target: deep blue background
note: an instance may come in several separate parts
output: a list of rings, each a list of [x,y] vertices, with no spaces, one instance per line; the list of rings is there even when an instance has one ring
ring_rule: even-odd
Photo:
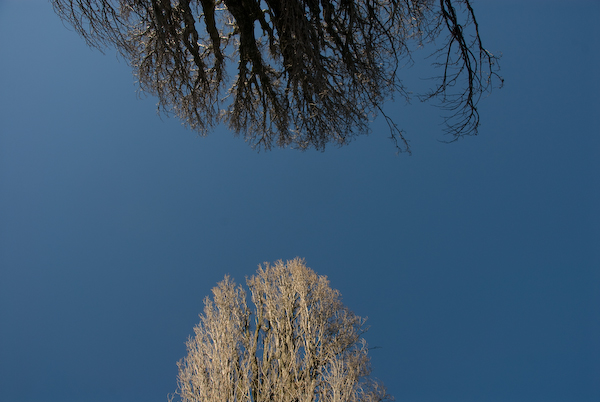
[[[503,54],[501,65],[506,86],[481,102],[482,134],[450,144],[442,143],[440,111],[428,105],[391,103],[385,107],[408,133],[414,154],[396,156],[383,119],[373,122],[373,134],[340,149],[331,147],[323,153],[282,150],[257,153],[222,127],[204,139],[183,128],[177,120],[156,116],[155,98],[139,97],[129,67],[109,50],[105,55],[87,48],[83,40],[63,26],[47,1],[0,0],[0,401],[26,402],[164,401],[176,388],[176,361],[185,355],[184,343],[197,321],[205,295],[227,273],[241,283],[261,262],[304,257],[311,268],[328,277],[354,311],[369,318],[368,342],[372,346],[373,372],[399,401],[600,401],[600,116],[600,3],[596,1],[475,1],[474,5],[487,48]],[[408,82],[420,87],[418,69],[408,70]]]

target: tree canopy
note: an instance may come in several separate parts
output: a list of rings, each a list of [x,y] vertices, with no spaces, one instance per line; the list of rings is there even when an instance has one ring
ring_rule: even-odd
[[[339,292],[330,288],[326,277],[316,275],[300,258],[285,263],[281,261],[259,268],[256,275],[246,280],[250,292],[251,308],[247,306],[247,293],[227,277],[214,288],[212,298],[206,298],[204,312],[192,338],[187,341],[188,356],[179,362],[178,395],[183,402],[218,402],[223,401],[256,402],[378,402],[390,398],[382,384],[370,378],[370,369],[366,343],[362,338],[364,320],[353,313],[341,303]]]
[[[382,105],[396,93],[408,97],[410,93],[399,76],[400,68],[410,63],[413,50],[429,43],[437,48],[437,56],[434,62],[440,73],[435,85],[422,99],[438,98],[443,108],[451,110],[446,118],[447,130],[453,138],[476,133],[479,125],[478,102],[482,94],[492,88],[491,78],[497,77],[497,58],[483,47],[475,14],[469,0],[52,0],[56,12],[83,36],[89,45],[99,48],[114,46],[133,68],[141,90],[158,97],[160,110],[177,115],[185,124],[204,135],[222,121],[234,132],[259,149],[284,147],[324,149],[327,144],[345,145],[357,135],[369,133],[369,123],[378,114],[384,114],[398,150],[409,150],[408,142],[394,120],[384,113]]]

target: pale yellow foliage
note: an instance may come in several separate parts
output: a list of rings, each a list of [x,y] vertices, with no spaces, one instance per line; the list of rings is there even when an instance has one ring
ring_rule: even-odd
[[[250,402],[276,401],[281,402],[375,402],[390,399],[383,386],[369,377],[370,369],[366,343],[361,337],[364,330],[364,319],[355,315],[341,303],[339,291],[330,288],[328,278],[318,275],[306,266],[304,260],[297,258],[290,261],[259,266],[257,274],[246,280],[250,295],[249,301],[245,290],[227,277],[213,289],[213,298],[205,298],[205,308],[200,322],[195,328],[195,336],[187,341],[188,356],[179,362],[178,394],[183,402],[245,401]]]

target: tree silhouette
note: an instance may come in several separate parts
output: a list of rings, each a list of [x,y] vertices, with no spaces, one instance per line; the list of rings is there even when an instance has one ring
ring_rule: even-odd
[[[404,134],[382,109],[383,103],[395,93],[408,97],[409,93],[398,76],[402,63],[409,63],[414,49],[445,36],[445,41],[437,49],[436,64],[440,69],[437,85],[421,99],[439,98],[441,106],[452,111],[446,119],[447,129],[453,139],[476,133],[479,122],[477,104],[482,94],[491,89],[491,79],[496,76],[496,57],[484,49],[479,33],[479,27],[469,0],[115,0],[52,0],[56,12],[82,35],[89,45],[99,48],[114,46],[133,68],[141,89],[158,97],[160,110],[177,115],[188,126],[205,136],[219,122],[227,123],[231,130],[259,149],[269,149],[274,146],[324,149],[328,143],[344,145],[357,135],[369,133],[369,122],[378,114],[384,114],[398,150],[410,150]]]
[[[318,276],[300,258],[284,263],[280,261],[260,267],[256,275],[246,280],[253,306],[248,308],[246,292],[227,277],[213,289],[213,299],[206,297],[204,313],[195,329],[195,336],[187,341],[188,356],[179,362],[178,395],[183,402],[211,402],[230,401],[263,402],[378,402],[390,398],[382,385],[369,377],[370,369],[366,343],[362,338],[364,320],[350,311],[341,303],[339,292],[330,288],[326,277]]]

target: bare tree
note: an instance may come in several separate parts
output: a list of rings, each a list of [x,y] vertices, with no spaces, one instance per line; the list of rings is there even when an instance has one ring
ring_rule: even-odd
[[[178,389],[177,394],[183,402],[215,402],[219,401],[258,402],[377,402],[390,398],[382,385],[369,377],[370,369],[366,343],[360,336],[364,331],[364,321],[341,304],[339,292],[330,288],[326,277],[316,275],[300,258],[285,263],[281,261],[259,268],[256,275],[247,280],[252,308],[248,308],[246,292],[227,277],[213,289],[213,299],[206,297],[204,313],[195,329],[195,336],[187,341],[188,356],[179,363]]]
[[[479,121],[477,103],[482,94],[491,89],[491,78],[496,76],[496,57],[483,48],[475,15],[469,0],[52,0],[56,12],[82,35],[89,45],[97,47],[114,46],[132,66],[142,91],[158,96],[160,110],[178,115],[183,122],[203,135],[220,122],[226,122],[233,132],[260,149],[268,149],[274,146],[323,149],[329,143],[345,145],[354,137],[369,132],[369,122],[381,112],[390,126],[392,136],[399,150],[409,150],[408,142],[393,120],[382,111],[382,104],[396,92],[408,97],[409,93],[398,76],[399,67],[410,63],[413,50],[437,39],[445,32],[446,40],[439,46],[437,64],[441,72],[437,85],[424,98],[438,98],[442,106],[451,110],[446,125],[453,139],[477,132]]]

